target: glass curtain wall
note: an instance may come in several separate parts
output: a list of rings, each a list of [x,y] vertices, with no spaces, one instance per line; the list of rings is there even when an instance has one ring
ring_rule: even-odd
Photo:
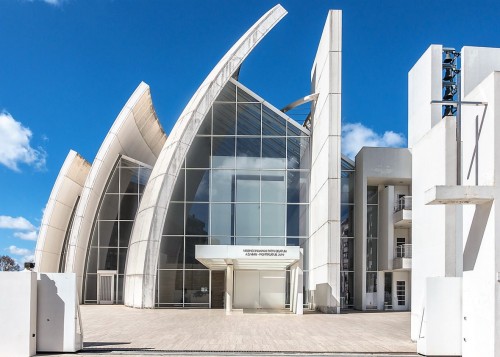
[[[309,157],[309,132],[255,96],[236,81],[231,80],[222,91],[205,118],[189,150],[175,185],[168,209],[161,241],[158,265],[156,303],[157,307],[208,307],[210,303],[210,292],[211,278],[208,270],[195,259],[195,246],[208,244],[215,245],[257,245],[268,246],[303,245],[308,236],[308,200],[310,166]]]
[[[151,167],[123,156],[118,159],[101,201],[97,216],[95,221],[88,251],[85,278],[85,303],[97,303],[97,270],[118,271],[114,286],[116,303],[123,303],[123,278],[129,242],[136,213],[146,184],[151,173]]]
[[[341,288],[341,308],[352,308],[354,303],[354,181],[355,167],[349,162],[342,158],[341,163],[341,244],[340,250],[341,254],[341,270],[340,274]]]
[[[367,186],[367,244],[366,257],[366,293],[376,293],[377,291],[378,252],[378,186]]]

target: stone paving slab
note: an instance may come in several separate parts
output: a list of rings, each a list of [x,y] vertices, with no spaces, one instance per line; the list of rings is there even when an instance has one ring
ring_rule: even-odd
[[[346,352],[351,357],[358,353],[362,356],[377,354],[379,356],[415,355],[416,345],[410,341],[410,312],[346,313],[336,315],[315,313],[300,315],[277,313],[247,313],[239,311],[227,316],[223,310],[197,309],[135,309],[122,306],[99,306],[85,305],[81,307],[84,332],[84,354],[121,354],[129,356],[152,355],[186,356],[219,355],[255,355],[262,356],[270,353],[284,356],[291,355],[298,356],[302,353],[309,355],[332,355],[342,356]]]
[[[410,341],[410,312],[373,313],[352,313],[335,315],[319,314],[292,315],[286,314],[255,314],[235,313],[227,316],[223,310],[195,309],[134,309],[121,306],[88,306],[82,306],[82,317],[84,325],[84,336],[85,347],[167,350],[174,351],[240,351],[329,352],[415,352],[416,346]]]

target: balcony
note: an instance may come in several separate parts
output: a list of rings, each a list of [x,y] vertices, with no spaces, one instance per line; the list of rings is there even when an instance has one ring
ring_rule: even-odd
[[[412,258],[412,244],[404,244],[402,245],[398,245],[395,249],[394,255],[393,270],[402,270],[404,271],[411,270]]]
[[[410,228],[412,220],[412,196],[404,196],[399,199],[395,204],[393,218],[395,228]]]

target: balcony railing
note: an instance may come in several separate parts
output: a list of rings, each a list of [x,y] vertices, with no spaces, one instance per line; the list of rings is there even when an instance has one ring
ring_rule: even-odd
[[[411,210],[412,208],[412,196],[404,196],[397,200],[397,202],[395,204],[394,212],[396,212],[404,209],[405,210]]]
[[[403,245],[398,245],[395,249],[395,258],[412,258],[412,245],[410,244],[401,244]]]

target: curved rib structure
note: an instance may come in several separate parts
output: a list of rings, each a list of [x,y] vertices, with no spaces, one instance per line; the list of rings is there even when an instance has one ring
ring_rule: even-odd
[[[43,214],[42,222],[37,241],[35,253],[35,269],[39,272],[58,272],[62,253],[65,248],[65,238],[71,229],[70,225],[73,212],[80,196],[86,179],[90,170],[90,163],[73,150],[70,150],[60,170],[51,193]]]
[[[219,62],[207,77],[191,99],[177,121],[161,152],[145,190],[136,218],[129,247],[125,280],[125,305],[142,308],[154,308],[154,292],[157,262],[161,235],[167,210],[174,185],[186,154],[205,116],[219,93],[254,48],[267,34],[286,14],[286,10],[280,5],[276,5],[256,22],[232,47]]]
[[[152,166],[154,165],[166,140],[166,136],[156,115],[152,102],[149,86],[142,82],[133,93],[116,119],[101,146],[93,163],[89,174],[85,182],[81,197],[75,215],[70,237],[66,265],[66,272],[76,272],[81,294],[83,272],[90,236],[99,205],[102,196],[117,159],[121,155],[125,155]]]

